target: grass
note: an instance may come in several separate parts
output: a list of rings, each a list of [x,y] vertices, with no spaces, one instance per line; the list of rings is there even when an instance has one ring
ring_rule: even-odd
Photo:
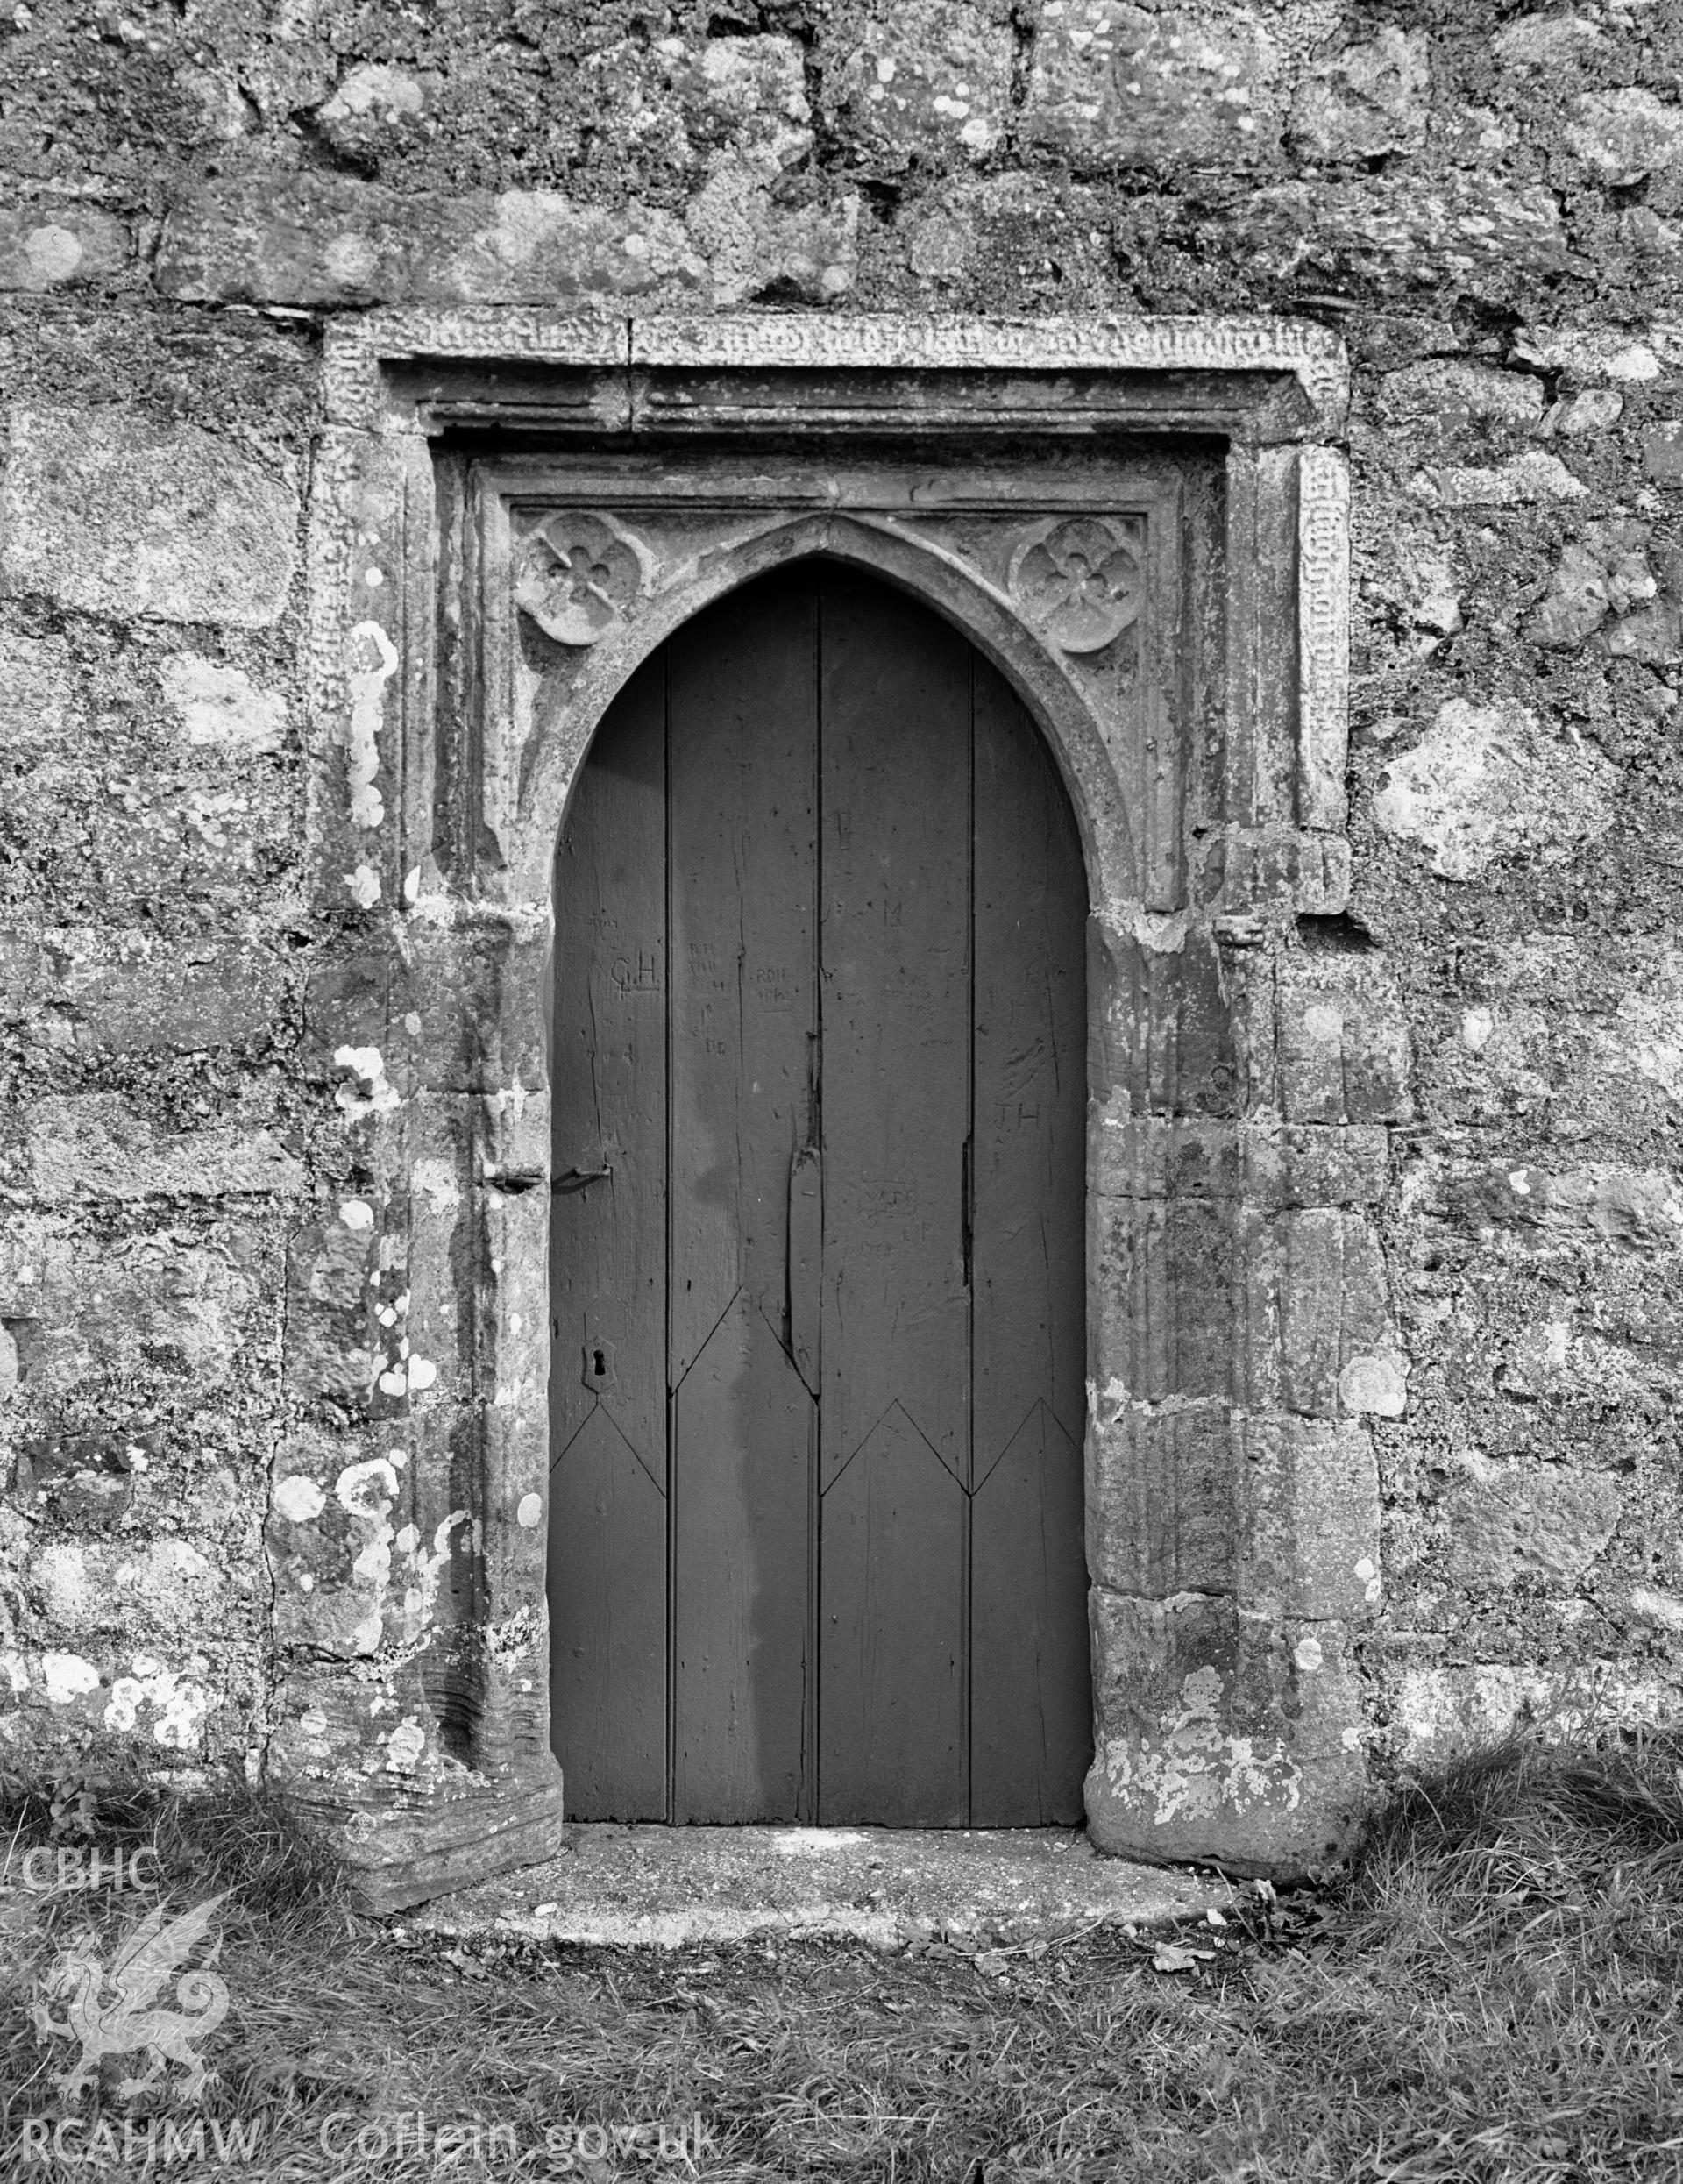
[[[697,2173],[660,2152],[653,2125],[705,2119],[699,2173],[716,2180],[820,2178],[860,2184],[995,2184],[1032,2179],[1317,2184],[1683,2178],[1683,1740],[1656,1734],[1556,1744],[1519,1735],[1403,1786],[1372,1822],[1348,1872],[1320,1890],[1253,1900],[1225,1930],[1135,1940],[1111,1928],[1027,1953],[938,1944],[888,1955],[836,1943],[664,1952],[446,1943],[347,1911],[330,1868],[266,1799],[242,1789],[185,1799],[137,1789],[96,1797],[94,1811],[16,1794],[0,1820],[20,1845],[93,1824],[103,1843],[153,1841],[178,1908],[228,1888],[220,1965],[234,2004],[205,2050],[221,2074],[199,2109],[170,2116],[260,2127],[258,2154],[233,2174],[348,2184]],[[137,1917],[136,1899],[54,1894],[10,1905],[12,1961],[0,1952],[0,2147],[17,2148],[20,2118],[63,2110],[49,2074],[65,2067],[69,2042],[39,2043],[24,2008],[34,1979],[79,1924],[96,1923],[107,1940]],[[503,2138],[465,2136],[451,2159],[414,2143],[417,2109],[433,2131],[455,2121]],[[17,2162],[0,2175],[86,2179],[88,2166]],[[229,2174],[214,2162],[165,2164],[154,2177]],[[106,2092],[98,2111],[117,2120],[142,2109]]]

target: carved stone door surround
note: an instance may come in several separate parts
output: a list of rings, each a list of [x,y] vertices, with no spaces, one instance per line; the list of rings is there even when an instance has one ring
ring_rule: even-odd
[[[336,1087],[342,1197],[295,1243],[288,1345],[298,1424],[276,1463],[274,1780],[338,1827],[372,1902],[394,1905],[543,1855],[557,1841],[563,1797],[546,1732],[547,1027],[552,857],[568,791],[599,719],[636,664],[702,605],[761,571],[807,554],[860,563],[928,601],[998,664],[1034,713],[1067,783],[1086,855],[1090,901],[1087,1519],[1097,1734],[1088,1826],[1102,1849],[1289,1871],[1337,1843],[1363,1782],[1356,1637],[1377,1596],[1377,1488],[1363,1410],[1383,1409],[1394,1346],[1367,1213],[1383,1184],[1395,1056],[1301,947],[1301,926],[1343,909],[1347,560],[1342,350],[1323,329],[1284,321],[948,321],[757,316],[609,321],[490,311],[379,313],[331,330],[311,524],[310,812],[315,904],[337,936],[308,998],[310,1067]]]

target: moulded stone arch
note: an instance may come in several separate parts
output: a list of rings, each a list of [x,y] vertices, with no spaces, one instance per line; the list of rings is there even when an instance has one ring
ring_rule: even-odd
[[[1133,831],[1102,723],[1067,668],[1011,602],[940,545],[883,521],[827,512],[772,522],[671,573],[657,592],[596,644],[578,676],[555,698],[535,704],[535,732],[519,788],[521,899],[536,900],[544,893],[568,797],[598,725],[637,666],[696,614],[761,574],[806,558],[828,558],[858,566],[901,587],[952,623],[998,667],[1021,699],[1049,746],[1069,795],[1083,847],[1091,906],[1131,900],[1139,893]]]

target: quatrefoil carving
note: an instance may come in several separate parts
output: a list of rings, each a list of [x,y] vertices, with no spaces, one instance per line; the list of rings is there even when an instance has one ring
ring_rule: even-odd
[[[1103,518],[1082,516],[1040,526],[1016,551],[1008,573],[1011,593],[1026,617],[1040,626],[1064,651],[1081,655],[1103,650],[1138,617],[1141,591],[1137,551],[1118,528]]]
[[[528,536],[519,551],[514,594],[516,605],[551,638],[571,647],[590,646],[628,615],[652,586],[655,559],[641,540],[609,517],[590,512],[569,510],[550,516]]]

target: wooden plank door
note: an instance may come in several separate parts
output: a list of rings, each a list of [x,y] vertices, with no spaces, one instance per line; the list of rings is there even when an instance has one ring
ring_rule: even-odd
[[[1001,679],[955,630],[905,596],[861,575],[809,563],[747,588],[697,619],[633,680],[604,723],[576,793],[557,858],[551,1606],[554,1739],[577,1817],[943,1825],[1076,1822],[1090,1744],[1082,1523],[1084,879],[1068,803],[1042,742]]]

